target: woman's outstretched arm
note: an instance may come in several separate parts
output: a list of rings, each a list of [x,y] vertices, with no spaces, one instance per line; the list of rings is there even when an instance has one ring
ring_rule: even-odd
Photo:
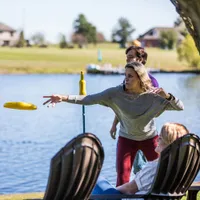
[[[109,106],[109,105],[112,101],[113,96],[115,96],[116,90],[115,88],[110,88],[106,90],[105,90],[102,92],[90,95],[64,95],[56,94],[45,96],[43,96],[43,98],[47,98],[49,99],[42,104],[44,105],[48,104],[48,106],[51,105],[54,107],[56,103],[65,102],[77,104],[86,105],[90,105],[99,104],[107,106]]]

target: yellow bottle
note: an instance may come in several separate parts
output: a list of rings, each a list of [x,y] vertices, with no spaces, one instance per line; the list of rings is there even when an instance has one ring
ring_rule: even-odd
[[[81,70],[81,78],[79,82],[79,95],[86,95],[86,81],[84,79],[84,74]]]

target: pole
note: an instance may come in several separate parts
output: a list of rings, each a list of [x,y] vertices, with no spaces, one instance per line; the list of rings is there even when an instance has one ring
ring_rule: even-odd
[[[81,70],[81,74],[79,84],[79,95],[86,95],[86,81],[84,79],[84,74]],[[83,127],[83,133],[85,133],[85,107],[86,106],[82,105],[82,113]]]
[[[102,60],[102,54],[100,49],[98,49],[98,61],[101,62]]]
[[[86,106],[82,105],[82,111],[83,125],[83,133],[85,133],[85,107]]]

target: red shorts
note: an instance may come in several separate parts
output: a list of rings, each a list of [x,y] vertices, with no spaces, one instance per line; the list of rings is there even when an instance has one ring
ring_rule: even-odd
[[[117,146],[116,168],[117,170],[117,181],[116,186],[122,185],[123,184],[129,182],[130,176],[131,171],[133,163],[136,153],[139,149],[142,150],[148,161],[150,161],[154,160],[158,158],[158,154],[155,151],[155,149],[157,145],[157,140],[158,136],[153,137],[153,138],[142,141],[137,141],[129,139],[119,136]]]

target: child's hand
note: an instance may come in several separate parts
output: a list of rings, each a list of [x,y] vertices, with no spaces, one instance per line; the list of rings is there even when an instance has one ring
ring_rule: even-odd
[[[110,134],[113,139],[116,139],[116,134],[117,130],[116,126],[112,126],[110,130]]]

